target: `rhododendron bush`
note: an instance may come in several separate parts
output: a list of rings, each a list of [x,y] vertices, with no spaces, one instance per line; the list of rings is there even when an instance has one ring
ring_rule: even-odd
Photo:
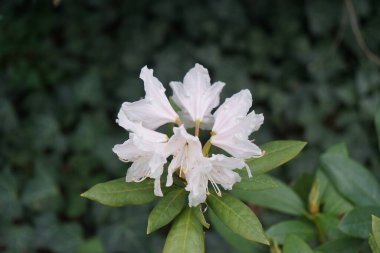
[[[141,71],[140,77],[143,81],[146,94],[145,98],[135,102],[126,102],[122,104],[116,122],[129,132],[129,139],[123,143],[115,145],[113,150],[120,160],[130,164],[125,178],[99,184],[81,195],[107,205],[116,206],[143,204],[157,199],[157,204],[149,215],[147,232],[148,234],[174,221],[164,247],[164,252],[204,252],[204,234],[202,226],[208,229],[210,225],[204,215],[208,209],[229,229],[246,240],[270,245],[260,222],[253,211],[239,199],[239,190],[244,194],[278,187],[276,181],[263,173],[278,166],[297,155],[306,143],[298,141],[278,141],[267,144],[268,148],[260,148],[249,139],[251,134],[259,129],[264,121],[264,115],[250,111],[252,104],[252,96],[250,90],[243,90],[226,99],[219,107],[219,96],[225,84],[221,82],[211,84],[208,70],[197,63],[185,76],[183,82],[170,82],[173,91],[172,106],[161,83],[153,74],[153,70],[144,67]],[[205,131],[206,140],[202,148],[201,131]],[[165,125],[166,134],[158,131]],[[238,190],[238,193],[226,193],[231,190]],[[264,166],[255,166],[259,160]],[[166,178],[166,183],[162,183],[161,177]]]

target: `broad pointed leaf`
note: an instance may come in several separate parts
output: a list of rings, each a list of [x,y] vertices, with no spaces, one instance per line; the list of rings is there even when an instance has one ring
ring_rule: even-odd
[[[235,248],[239,250],[240,252],[245,253],[262,253],[266,252],[264,246],[243,238],[235,233],[224,224],[216,215],[212,210],[211,207],[207,212],[213,227],[223,238],[225,240]]]
[[[319,234],[320,238],[321,236],[325,237],[324,240],[333,240],[341,238],[346,236],[342,231],[338,229],[338,226],[340,221],[338,217],[334,214],[330,213],[320,213],[315,216],[315,218],[314,222],[315,222],[317,227],[323,231],[323,234]]]
[[[154,182],[147,179],[143,181],[138,183],[130,182],[129,183],[125,182],[125,178],[121,178],[103,183],[100,183],[94,186],[87,191],[81,194],[81,196],[98,202],[105,205],[117,207],[127,205],[136,205],[149,203],[151,201],[155,198],[154,193],[153,186]]]
[[[316,175],[316,179],[315,179],[319,186],[319,201],[323,208],[323,212],[326,213],[338,215],[344,214],[349,211],[353,209],[353,205],[339,193],[337,191],[321,168],[322,167],[318,167]],[[327,150],[325,154],[330,154],[342,156],[348,158],[348,151],[347,146],[343,143],[338,144],[334,145]]]
[[[248,240],[265,244],[269,244],[269,243],[264,233],[262,226],[260,222],[252,210],[249,209],[244,203],[230,195],[224,193],[222,197],[219,197],[213,194],[210,194],[207,199],[207,202],[212,210],[221,221],[235,233]]]
[[[346,215],[344,216],[339,225],[339,229],[348,235],[365,239],[368,238],[371,231],[372,215],[380,215],[380,207],[374,207],[359,207],[354,209]]]
[[[307,142],[297,141],[274,141],[264,144],[260,148],[266,152],[262,157],[249,160],[247,162],[253,173],[257,175],[260,174],[265,173],[273,169],[278,167],[292,159],[299,154],[299,152],[303,149]]]
[[[322,253],[358,253],[359,249],[360,249],[362,244],[362,240],[350,237],[345,237],[347,238],[342,238],[326,242],[315,249],[315,252]]]
[[[278,187],[278,183],[271,177],[267,175],[256,175],[258,176],[253,175],[255,176],[249,178],[247,177],[243,177],[241,182],[237,183],[234,185],[234,189],[246,191],[261,191]]]
[[[205,252],[204,241],[204,233],[201,224],[195,216],[191,208],[188,207],[182,211],[182,212],[176,219],[168,235],[164,246],[163,253],[191,253],[196,252],[203,253]]]
[[[283,253],[313,253],[313,252],[307,243],[297,236],[295,235],[290,235],[286,237],[284,244]]]
[[[302,239],[305,240],[311,240],[315,238],[316,236],[316,232],[313,225],[305,221],[295,220],[291,220],[289,221],[284,221],[276,224],[270,227],[266,232],[267,236],[274,240],[279,244],[283,244],[286,237],[288,235],[293,234],[291,235],[296,235]]]
[[[186,193],[184,189],[176,189],[165,194],[154,208],[150,214],[148,219],[147,234],[149,234],[158,229],[166,225],[174,219],[182,210],[186,203]]]
[[[347,199],[359,206],[363,206],[380,205],[380,186],[373,174],[368,170],[358,163],[348,158],[343,157],[339,155],[333,155],[327,154],[322,156],[322,162],[324,171],[338,191]]]
[[[380,249],[380,218],[376,216],[372,215],[372,233],[376,242]]]
[[[231,193],[240,199],[246,201],[250,203],[269,208],[282,212],[294,215],[302,215],[306,213],[303,202],[297,194],[289,187],[280,181],[273,178],[278,185],[276,188],[263,191],[255,192],[242,191],[237,189],[233,189]]]
[[[376,241],[373,235],[374,234],[370,234],[368,241],[369,245],[371,249],[372,253],[380,253],[380,244],[377,242]]]
[[[332,214],[339,215],[343,214],[353,209],[353,205],[348,201],[339,193],[336,191],[334,187],[326,176],[324,172],[322,170],[318,170],[316,176],[317,174],[316,179],[319,184],[323,186],[323,191],[324,192],[320,191],[320,202],[322,206],[323,204],[323,212],[326,213]]]

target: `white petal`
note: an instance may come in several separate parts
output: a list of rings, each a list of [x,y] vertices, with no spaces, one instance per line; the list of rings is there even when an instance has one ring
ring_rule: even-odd
[[[205,190],[204,192],[197,194],[197,195],[192,192],[190,192],[188,197],[189,203],[189,207],[195,207],[199,205],[200,204],[205,202],[207,197],[207,193]]]
[[[241,180],[240,175],[232,170],[239,169],[243,169],[246,165],[243,160],[225,156],[223,155],[214,155],[209,159],[212,165],[212,171],[209,175],[210,179],[216,183],[222,185],[225,190],[231,190],[233,185]]]
[[[144,127],[151,129],[155,129],[169,122],[175,122],[179,117],[170,104],[165,94],[165,89],[162,84],[157,78],[153,76],[153,69],[148,69],[146,66],[141,69],[140,77],[144,82],[144,87],[146,94],[145,98],[141,100],[131,103],[123,103],[122,107],[125,113],[130,120],[136,122],[141,122]]]
[[[135,160],[139,157],[141,156],[141,152],[138,150],[136,148],[131,139],[130,139],[121,144],[117,144],[113,147],[112,151],[118,156],[120,160],[126,162]]]
[[[157,177],[154,182],[154,194],[157,196],[162,197],[163,195],[161,188],[160,179],[160,177]]]
[[[219,96],[221,91],[225,84],[221,82],[217,82],[212,85],[210,83],[210,78],[207,69],[200,65],[201,64],[197,64],[185,75],[184,79],[183,84],[179,82],[171,82],[170,85],[173,90],[173,99],[176,104],[180,107],[183,113],[189,115],[192,121],[194,122],[198,120],[202,122],[205,121],[205,118],[210,117],[212,109],[219,105]]]
[[[208,180],[207,174],[211,171],[211,165],[207,158],[203,158],[198,161],[195,167],[186,174],[186,179],[188,183],[185,189],[190,192],[189,195],[189,207],[196,206],[201,203],[205,202],[206,198],[207,198]]]
[[[211,137],[211,143],[216,146],[224,150],[233,156],[237,158],[247,159],[249,158],[262,156],[262,152],[260,148],[246,138],[240,138],[237,134],[230,136],[226,137],[220,136],[219,137],[218,134]]]
[[[143,180],[147,177],[149,176],[150,170],[148,164],[150,159],[148,158],[150,157],[142,157],[134,161],[127,171],[126,180],[128,182],[138,182]]]
[[[166,135],[147,128],[143,127],[141,123],[137,123],[133,122],[127,118],[127,116],[123,108],[121,108],[118,114],[118,119],[116,120],[119,125],[127,130],[132,132],[144,139],[148,140],[152,142],[165,142],[169,139]]]
[[[150,170],[150,174],[149,177],[152,178],[157,178],[161,176],[163,172],[163,167],[167,160],[166,161],[166,157],[162,156],[157,153],[153,153],[150,160],[148,164]]]
[[[227,99],[218,109],[214,114],[215,122],[212,131],[214,135],[211,138],[211,143],[216,146],[226,151],[230,154],[238,158],[247,159],[253,157],[258,157],[262,155],[262,152],[258,146],[248,140],[250,134],[254,131],[258,130],[264,120],[263,114],[257,114],[253,111],[247,115],[248,112],[252,104],[252,98],[251,93],[247,90],[243,90]]]
[[[172,175],[176,170],[181,169],[181,173],[186,173],[194,167],[197,160],[203,158],[202,149],[202,145],[197,137],[195,137],[187,133],[187,132],[183,125],[179,127],[175,127],[173,130],[174,134],[169,140],[167,146],[167,155],[173,155],[173,158],[168,168],[168,172],[166,186],[171,186],[173,182]]]
[[[217,134],[222,134],[227,131],[237,126],[241,120],[245,118],[252,104],[252,96],[249,90],[243,90],[235,94],[231,97],[226,99],[224,103],[216,110],[214,114],[215,122],[212,131]]]
[[[248,136],[253,132],[257,131],[263,123],[264,122],[264,118],[263,114],[255,114],[255,111],[252,111],[252,112],[248,114],[244,120],[239,125],[240,131],[245,135],[243,136]]]

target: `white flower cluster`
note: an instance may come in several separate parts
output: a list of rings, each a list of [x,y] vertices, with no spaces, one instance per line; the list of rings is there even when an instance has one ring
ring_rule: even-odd
[[[117,124],[129,131],[129,139],[122,144],[115,145],[113,150],[123,162],[133,162],[127,173],[126,182],[140,182],[148,177],[154,179],[154,193],[158,196],[163,196],[160,180],[164,170],[164,166],[170,157],[166,182],[167,188],[173,184],[173,173],[177,173],[180,178],[186,182],[186,189],[189,193],[189,206],[196,206],[207,199],[209,181],[217,194],[221,194],[218,184],[229,191],[235,183],[241,180],[240,175],[233,170],[246,167],[249,177],[251,173],[244,159],[262,156],[262,150],[248,139],[250,134],[262,125],[264,118],[262,114],[248,113],[252,103],[252,97],[249,90],[243,90],[226,99],[224,103],[212,113],[219,104],[219,96],[225,84],[221,82],[217,82],[211,85],[208,70],[198,63],[185,75],[183,82],[171,82],[170,85],[173,90],[173,100],[180,109],[177,113],[171,105],[165,94],[165,89],[162,84],[153,74],[153,70],[145,67],[141,69],[140,77],[144,82],[145,98],[132,103],[124,102],[118,114]],[[174,123],[178,126],[173,128],[173,133],[170,137],[155,130],[166,123]],[[199,129],[211,130],[210,138],[203,148],[198,136]],[[211,144],[218,147],[231,155],[216,154],[208,155]],[[185,128],[194,128],[195,134],[191,136]]]

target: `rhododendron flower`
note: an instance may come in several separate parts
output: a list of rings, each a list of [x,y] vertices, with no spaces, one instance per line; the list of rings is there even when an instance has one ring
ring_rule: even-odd
[[[189,171],[186,178],[188,182],[188,184],[185,189],[190,192],[189,197],[189,206],[196,206],[201,203],[205,202],[208,193],[209,193],[208,185],[210,181],[210,183],[217,195],[221,196],[221,191],[218,185],[219,184],[226,190],[231,190],[233,185],[237,182],[240,182],[241,178],[238,173],[234,172],[235,169],[241,169],[247,166],[243,160],[219,154],[218,155],[214,155],[210,158],[204,158],[198,161],[195,165],[194,169]]]
[[[187,173],[194,168],[197,163],[199,159],[204,158],[202,152],[202,145],[198,138],[192,135],[188,134],[186,130],[183,125],[173,129],[174,133],[170,139],[168,143],[168,153],[174,156],[171,162],[168,167],[168,173],[166,186],[171,186],[173,183],[173,173],[179,169],[179,176],[184,178]]]
[[[125,162],[132,162],[132,166],[128,169],[126,179],[127,182],[139,182],[148,177],[154,179],[155,179],[154,187],[155,187],[154,193],[158,196],[163,196],[160,184],[160,178],[163,172],[163,167],[166,162],[167,154],[166,150],[168,138],[166,135],[146,128],[141,125],[141,123],[136,123],[129,121],[122,109],[118,115],[118,124],[130,132],[129,139],[122,144],[115,145],[113,151],[118,155],[119,159]]]
[[[248,90],[243,90],[229,98],[212,114],[213,109],[219,105],[219,96],[225,84],[221,82],[217,82],[211,85],[207,69],[197,63],[184,77],[183,83],[175,82],[169,83],[173,90],[173,100],[180,109],[178,113],[174,111],[165,95],[165,90],[160,82],[153,75],[153,71],[144,66],[139,77],[144,80],[146,95],[144,99],[132,103],[124,102],[119,112],[117,122],[121,126],[130,132],[129,139],[122,144],[115,145],[113,150],[123,162],[133,162],[127,173],[126,182],[139,182],[147,178],[154,179],[154,193],[158,196],[163,196],[161,189],[161,178],[167,163],[167,173],[166,186],[170,188],[175,182],[172,178],[177,177],[183,182],[185,190],[189,192],[189,206],[196,206],[206,201],[211,186],[216,195],[222,196],[221,186],[224,190],[231,190],[234,184],[240,181],[242,177],[234,170],[238,169],[247,168],[248,176],[253,176],[244,159],[259,157],[264,154],[259,147],[249,140],[251,133],[258,130],[264,119],[263,114],[257,114],[253,111],[248,113],[252,104],[252,96]],[[170,137],[154,130],[167,123],[177,123],[169,133]],[[211,129],[210,138],[203,147],[199,135],[200,129]],[[231,156],[221,154],[213,154],[209,157],[211,145],[221,148]],[[194,128],[194,135],[188,132],[186,128]]]

